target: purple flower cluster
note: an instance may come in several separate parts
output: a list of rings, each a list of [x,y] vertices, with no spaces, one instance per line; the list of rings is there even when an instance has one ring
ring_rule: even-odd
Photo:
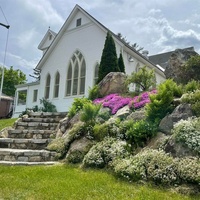
[[[146,105],[146,104],[150,102],[149,95],[150,94],[155,94],[156,92],[156,90],[154,90],[150,92],[145,92],[143,93],[139,96],[135,96],[134,98],[128,97],[123,97],[117,94],[110,94],[102,98],[95,99],[93,102],[96,104],[102,104],[103,107],[107,107],[111,109],[111,113],[114,114],[121,108],[127,105],[131,108],[137,109],[142,107]]]

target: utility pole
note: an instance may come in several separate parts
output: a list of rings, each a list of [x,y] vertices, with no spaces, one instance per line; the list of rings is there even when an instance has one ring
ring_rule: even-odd
[[[0,103],[1,101],[2,92],[3,88],[4,76],[4,65],[2,67],[2,77],[1,81],[0,94]],[[6,25],[2,23],[0,23],[0,25],[8,29],[11,27],[8,25]],[[6,44],[5,54],[6,56],[7,47],[8,37],[8,33],[7,35],[7,39]],[[5,65],[5,56],[4,58],[4,63]]]

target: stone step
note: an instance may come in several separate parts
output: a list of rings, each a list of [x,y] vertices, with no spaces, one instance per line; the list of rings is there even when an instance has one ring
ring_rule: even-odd
[[[57,128],[58,124],[59,123],[48,123],[32,122],[19,122],[21,121],[17,122],[15,129],[19,129],[24,130],[24,129],[35,130],[55,130]]]
[[[28,116],[30,117],[34,117],[49,118],[59,118],[61,119],[66,117],[67,113],[68,112],[29,112]]]
[[[58,160],[56,158],[57,153],[52,151],[42,150],[34,150],[16,149],[12,149],[0,148],[0,161],[18,162],[43,162],[50,161],[54,161]]]
[[[30,138],[37,139],[47,139],[53,137],[53,136],[55,132],[54,130],[27,130],[15,129],[13,130],[8,130],[8,138],[17,138],[32,139]]]
[[[48,123],[59,123],[59,121],[63,118],[43,118],[39,117],[37,118],[31,117],[27,118],[23,117],[22,120],[22,122],[33,122]]]
[[[0,161],[0,165],[7,165],[11,166],[16,165],[31,166],[36,165],[57,165],[62,163],[55,161],[38,162],[25,162],[17,161],[19,162],[15,161]]]
[[[33,150],[37,149],[42,150],[40,149],[45,149],[48,144],[51,140],[52,139],[22,139],[4,138],[0,138],[0,148],[4,148],[19,149],[35,149]]]

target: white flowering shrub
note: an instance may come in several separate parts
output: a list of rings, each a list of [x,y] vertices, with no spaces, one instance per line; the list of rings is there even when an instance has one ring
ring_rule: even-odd
[[[123,158],[123,157],[128,155],[129,154],[127,150],[127,143],[124,141],[109,137],[105,137],[104,140],[100,142],[93,146],[85,156],[83,162],[83,166],[86,167],[93,167],[102,168],[109,164],[114,160],[117,158]]]
[[[186,103],[187,103],[191,104],[192,110],[194,114],[198,117],[200,116],[200,90],[198,89],[191,92],[188,92],[183,95],[182,94],[181,101],[181,102]]]
[[[198,158],[192,157],[186,157],[188,158],[177,159],[176,161],[177,171],[178,177],[179,175],[180,182],[195,183],[199,184],[200,186],[200,160]]]
[[[200,118],[190,118],[187,120],[181,120],[177,123],[174,126],[172,133],[173,133],[176,140],[176,142],[178,142],[182,143],[187,146],[187,147],[193,151],[198,152],[196,153],[200,154]]]
[[[113,163],[114,169],[114,170],[117,174],[122,176],[132,181],[132,180],[135,181],[140,179],[147,180],[151,180],[158,184],[169,184],[173,183],[177,181],[176,170],[176,166],[175,166],[173,158],[167,154],[163,151],[161,151],[150,149],[145,149],[145,150],[141,152],[136,155],[129,158],[118,160],[117,160]]]

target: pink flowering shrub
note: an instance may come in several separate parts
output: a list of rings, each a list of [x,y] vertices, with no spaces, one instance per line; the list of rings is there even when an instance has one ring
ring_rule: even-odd
[[[102,104],[103,107],[107,107],[111,109],[111,113],[114,114],[121,108],[127,105],[129,105],[129,107],[133,109],[137,109],[143,107],[148,103],[150,102],[149,95],[151,94],[155,94],[156,92],[156,90],[154,90],[150,92],[143,92],[141,95],[133,97],[134,98],[128,97],[124,97],[117,94],[110,94],[102,98],[95,99],[93,102],[96,104]]]

